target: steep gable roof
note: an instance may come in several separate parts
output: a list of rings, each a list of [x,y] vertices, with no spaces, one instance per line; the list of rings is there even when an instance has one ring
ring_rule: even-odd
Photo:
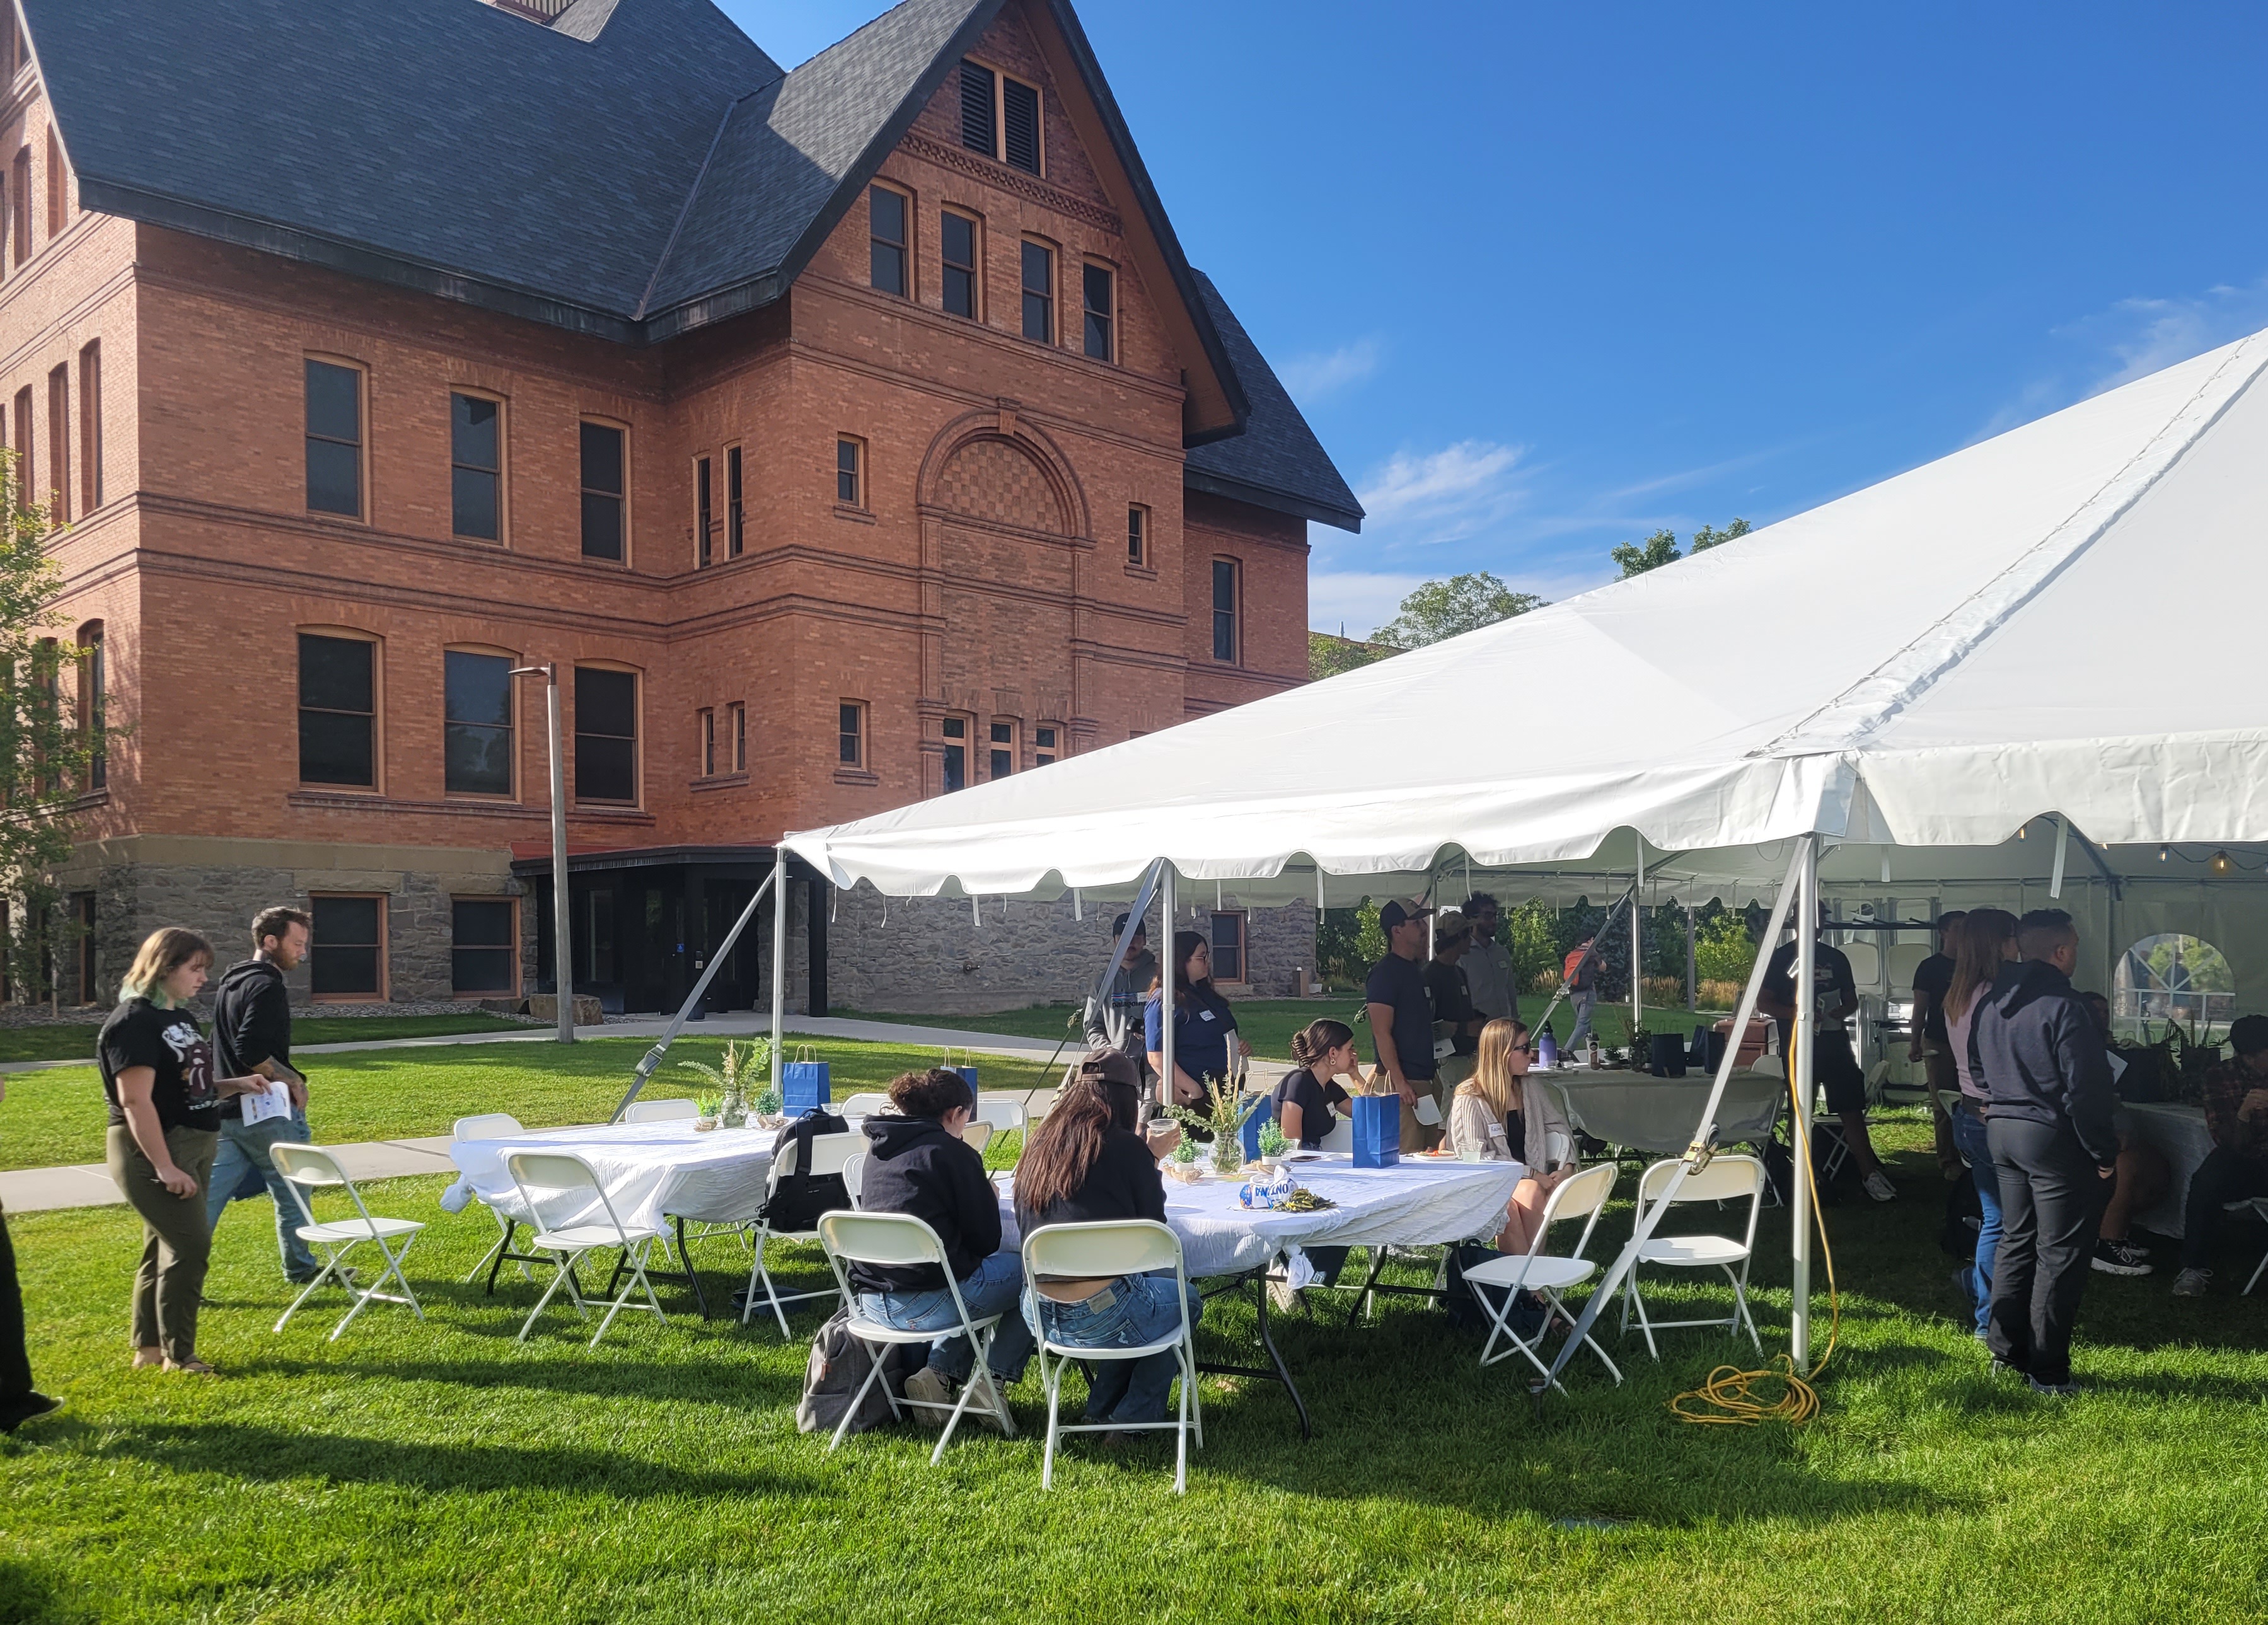
[[[1242,434],[1189,448],[1186,454],[1185,483],[1191,489],[1240,500],[1359,533],[1365,511],[1285,388],[1208,276],[1195,272],[1198,289],[1222,337],[1251,408]]]

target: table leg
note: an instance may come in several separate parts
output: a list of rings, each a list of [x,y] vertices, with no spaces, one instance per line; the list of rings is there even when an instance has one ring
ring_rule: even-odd
[[[1312,1425],[1308,1411],[1283,1357],[1274,1343],[1270,1329],[1266,1276],[1266,1266],[1229,1279],[1204,1296],[1210,1298],[1239,1290],[1249,1283],[1255,1290],[1260,1341],[1270,1361],[1271,1368],[1199,1362],[1197,1368],[1201,1373],[1248,1377],[1275,1381],[1284,1387],[1295,1408],[1303,1439],[1312,1439]]]
[[[681,1271],[657,1269],[649,1265],[645,1272],[649,1281],[684,1281],[690,1288],[701,1317],[705,1320],[713,1318],[703,1290],[685,1249],[685,1220],[681,1217],[673,1217],[680,1261],[683,1267]],[[628,1267],[625,1255],[618,1258],[606,1293],[607,1298],[615,1298],[620,1280]]]

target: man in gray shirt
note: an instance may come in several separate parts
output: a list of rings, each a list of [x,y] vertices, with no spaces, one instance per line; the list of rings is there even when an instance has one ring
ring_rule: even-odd
[[[1491,894],[1476,892],[1468,900],[1463,912],[1470,931],[1468,946],[1459,965],[1465,974],[1470,1003],[1486,1018],[1517,1017],[1518,1009],[1512,960],[1507,949],[1496,938],[1500,922],[1500,907]]]
[[[1157,957],[1146,948],[1146,928],[1138,923],[1124,960],[1115,975],[1104,1000],[1089,1000],[1084,1014],[1084,1030],[1090,1049],[1116,1049],[1132,1057],[1147,1082],[1150,1078],[1145,1050],[1144,1005],[1159,974]],[[1122,912],[1111,926],[1113,944],[1125,929],[1130,915]]]

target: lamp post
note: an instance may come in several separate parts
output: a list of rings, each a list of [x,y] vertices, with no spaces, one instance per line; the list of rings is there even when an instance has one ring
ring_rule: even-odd
[[[542,676],[546,684],[553,884],[556,1037],[561,1044],[575,1042],[571,967],[564,773],[560,693],[556,663],[512,669],[511,677]]]

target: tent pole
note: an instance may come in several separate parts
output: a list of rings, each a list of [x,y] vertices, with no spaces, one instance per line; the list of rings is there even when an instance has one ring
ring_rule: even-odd
[[[1794,1056],[1783,1058],[1796,1085],[1797,1114],[1790,1143],[1797,1159],[1809,1157],[1815,1066],[1815,972],[1818,907],[1817,837],[1807,835],[1802,840],[1796,928]],[[1791,1159],[1792,1286],[1791,1357],[1798,1370],[1808,1364],[1811,1326],[1809,1300],[1811,1261],[1810,1184],[1800,1161]]]
[[[1547,1376],[1531,1380],[1531,1391],[1540,1394],[1551,1386],[1633,1268],[1638,1249],[1646,1242],[1688,1174],[1699,1169],[1713,1151],[1717,1111],[1737,1063],[1744,1035],[1754,1015],[1773,945],[1791,910],[1802,852],[1799,850],[1777,895],[1746,986],[1734,1011],[1731,1033],[1688,1151],[1661,1195],[1649,1210],[1589,1298],[1575,1326],[1564,1341]]]
[[[639,1061],[628,1092],[608,1121],[618,1122],[654,1072],[703,997],[711,982],[756,912],[766,893],[776,883],[777,871],[760,884],[723,941],[711,953],[705,969],[660,1038]]]
[[[784,872],[785,853],[784,845],[776,849],[775,866],[771,880],[774,907],[770,1013],[770,1086],[775,1090],[781,1088],[784,976],[784,951],[786,937],[787,885]]]
[[[1697,998],[1696,923],[1694,906],[1689,901],[1685,906],[1687,932],[1686,979],[1689,1013],[1697,1011]]]
[[[1631,938],[1631,1052],[1632,1065],[1638,1065],[1638,1036],[1643,1026],[1643,945],[1641,923],[1642,890],[1645,881],[1645,844],[1642,836],[1638,842],[1637,870],[1632,889],[1630,927]]]
[[[1161,1109],[1172,1102],[1174,1096],[1175,990],[1182,967],[1174,962],[1177,956],[1174,947],[1175,870],[1170,860],[1160,858],[1159,882],[1164,925],[1160,978],[1160,1058],[1158,1105]]]

